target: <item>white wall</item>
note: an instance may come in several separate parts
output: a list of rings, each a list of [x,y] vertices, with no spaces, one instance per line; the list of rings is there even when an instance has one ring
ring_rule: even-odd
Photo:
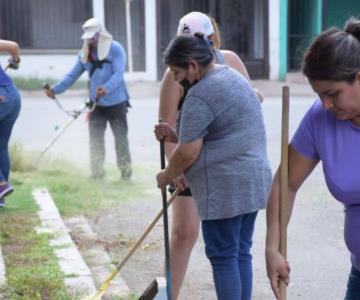
[[[52,78],[59,79],[63,77],[71,68],[74,64],[76,60],[76,53],[72,54],[55,55],[47,54],[25,54],[21,55],[21,59],[20,68],[17,70],[8,70],[9,74],[12,76],[30,77],[41,78]],[[8,56],[0,55],[0,61],[3,68],[7,65]]]
[[[93,16],[100,20],[104,25],[105,23],[105,13],[104,0],[94,0],[92,1],[93,5]]]
[[[269,62],[270,72],[269,76],[271,80],[276,80],[279,78],[280,64],[280,30],[279,26],[280,22],[280,0],[270,0],[269,3]]]

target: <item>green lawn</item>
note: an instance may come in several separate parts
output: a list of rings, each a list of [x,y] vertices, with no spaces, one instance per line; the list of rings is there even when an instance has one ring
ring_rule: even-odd
[[[89,181],[87,171],[83,170],[64,160],[52,159],[47,159],[39,163],[36,154],[25,153],[19,144],[14,144],[11,149],[13,166],[10,180],[14,186],[15,191],[7,200],[6,208],[0,210],[0,242],[2,246],[7,271],[7,287],[2,287],[2,291],[10,299],[72,299],[67,294],[64,285],[64,275],[58,266],[57,259],[49,245],[50,236],[46,234],[37,234],[34,229],[41,224],[36,213],[38,208],[30,192],[36,187],[45,187],[49,190],[61,214],[65,217],[81,214],[92,214],[103,208],[126,201],[139,201],[149,197],[145,190],[154,188],[154,178],[156,170],[155,166],[134,166],[134,179],[128,182],[118,180],[120,174],[116,168],[107,168],[107,180],[103,182]],[[133,295],[128,299],[136,299]]]

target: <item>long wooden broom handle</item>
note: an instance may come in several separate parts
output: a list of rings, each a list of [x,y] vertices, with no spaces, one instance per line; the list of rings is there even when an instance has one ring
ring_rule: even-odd
[[[280,203],[279,207],[280,227],[280,253],[287,259],[287,224],[288,204],[287,206],[288,198],[288,147],[289,125],[289,86],[284,86],[282,90],[282,114],[281,147],[281,155],[280,178]],[[281,300],[286,300],[286,286],[285,282],[281,280],[279,284],[280,284],[280,290]]]
[[[123,259],[116,267],[119,270],[125,265],[128,260],[140,245],[152,229],[163,214],[164,209],[161,209],[141,235],[132,247],[128,252],[126,256]],[[177,189],[175,191],[167,202],[167,207],[169,207],[175,199],[177,195],[180,191],[181,190]]]

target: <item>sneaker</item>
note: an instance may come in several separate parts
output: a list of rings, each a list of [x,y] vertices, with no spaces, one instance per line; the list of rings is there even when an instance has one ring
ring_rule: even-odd
[[[1,185],[0,186],[0,199],[1,199],[10,194],[14,191],[13,187],[7,182],[5,184]]]
[[[5,199],[3,198],[1,199],[0,200],[0,208],[4,208],[5,206]]]

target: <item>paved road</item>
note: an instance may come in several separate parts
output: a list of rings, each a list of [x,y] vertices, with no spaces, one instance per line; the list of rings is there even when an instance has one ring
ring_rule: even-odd
[[[344,292],[347,274],[350,268],[349,257],[343,241],[343,213],[342,206],[333,199],[328,193],[322,176],[321,167],[318,167],[300,191],[297,200],[294,213],[288,232],[289,237],[288,242],[289,259],[292,267],[292,282],[288,290],[289,299],[342,299]],[[39,95],[24,94],[23,110],[14,130],[14,137],[23,143],[26,149],[38,149],[44,146],[56,132],[56,127],[60,126],[66,122],[68,118],[50,101]],[[146,162],[158,164],[158,145],[152,135],[153,125],[157,119],[157,99],[153,97],[140,97],[133,100],[133,107],[129,114],[130,140],[132,156],[135,164]],[[87,126],[82,115],[65,133],[49,152],[56,155],[61,155],[77,163],[87,166],[88,162],[88,145]],[[265,224],[264,215],[262,211],[258,219],[253,250],[254,254],[254,299],[273,299],[265,274],[264,249]],[[186,290],[194,289],[206,295],[200,299],[215,299],[211,288],[211,280],[210,269],[206,261],[203,257],[203,244],[200,240],[192,259],[188,277],[183,294],[183,299],[189,299]],[[274,171],[279,162],[280,150],[280,124],[281,102],[279,97],[267,98],[263,106],[268,138],[268,151],[272,166]],[[290,135],[294,131],[307,108],[311,105],[313,99],[301,97],[291,98],[290,119]],[[84,97],[62,97],[64,106],[71,108],[76,108],[80,106]],[[112,138],[109,130],[107,138],[107,160],[110,164],[115,162]],[[196,277],[201,277],[201,286],[197,285]]]

